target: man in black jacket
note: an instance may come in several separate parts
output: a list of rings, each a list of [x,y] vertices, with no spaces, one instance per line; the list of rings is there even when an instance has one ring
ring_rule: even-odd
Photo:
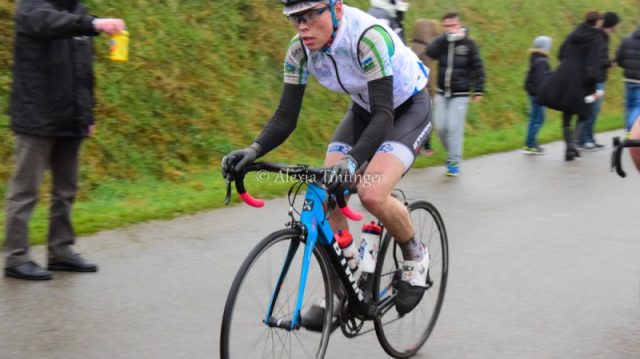
[[[602,106],[604,98],[606,79],[608,69],[613,65],[609,55],[609,47],[610,37],[616,30],[617,26],[621,20],[619,16],[613,12],[606,12],[603,16],[602,20],[597,26],[602,30],[600,34],[602,38],[600,42],[602,47],[601,50],[600,60],[601,66],[604,70],[604,81],[596,84],[596,98],[592,105],[591,113],[588,117],[582,132],[577,140],[578,146],[582,149],[588,151],[603,149],[605,146],[597,142],[594,135],[594,127]]]
[[[80,148],[84,138],[90,136],[94,130],[94,76],[92,66],[93,47],[91,38],[102,32],[113,34],[123,31],[125,27],[124,21],[120,19],[99,19],[89,15],[87,9],[76,0],[23,0],[18,3],[15,20],[15,31],[13,80],[10,104],[11,127],[16,135],[16,166],[7,197],[6,232],[3,252],[5,256],[5,276],[31,280],[51,279],[51,273],[40,266],[31,257],[29,251],[28,224],[38,198],[38,187],[46,169],[51,168],[52,184],[48,239],[48,269],[82,272],[97,272],[97,266],[86,261],[70,249],[75,239],[71,221],[71,208],[77,189],[78,163]]]
[[[438,62],[438,86],[434,109],[434,125],[443,144],[448,153],[447,169],[446,176],[459,176],[459,166],[463,153],[464,127],[469,100],[472,93],[475,102],[481,101],[483,97],[484,85],[484,69],[478,47],[474,41],[469,38],[456,13],[446,13],[442,19],[444,34],[435,39],[427,48],[426,54]]]
[[[626,130],[630,132],[634,123],[640,116],[640,26],[634,32],[625,37],[616,52],[616,62],[624,71],[625,93],[626,125]]]

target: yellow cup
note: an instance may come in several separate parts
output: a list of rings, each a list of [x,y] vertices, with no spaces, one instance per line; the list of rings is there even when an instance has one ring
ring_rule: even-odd
[[[111,45],[109,58],[113,61],[125,62],[128,61],[129,34],[127,31],[123,31],[117,34],[111,36]]]

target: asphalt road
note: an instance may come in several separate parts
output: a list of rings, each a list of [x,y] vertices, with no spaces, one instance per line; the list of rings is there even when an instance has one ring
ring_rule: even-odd
[[[583,154],[583,160],[565,163],[562,143],[546,144],[546,156],[525,156],[518,151],[482,157],[463,162],[459,179],[445,178],[443,167],[414,170],[400,184],[411,197],[426,197],[440,209],[446,223],[450,244],[450,275],[443,310],[433,334],[417,358],[640,358],[640,236],[637,231],[640,193],[640,177],[626,160],[629,177],[623,180],[607,170],[610,150]],[[288,206],[283,198],[269,201],[263,210],[240,205],[171,220],[150,222],[79,239],[76,249],[101,266],[98,274],[56,273],[53,281],[36,283],[0,278],[0,359],[159,358],[218,358],[218,344],[223,305],[234,274],[250,248],[266,234],[283,226]],[[332,336],[327,358],[386,358],[373,333],[349,341],[338,332]],[[44,264],[44,249],[36,246],[34,254]],[[601,134],[600,139],[608,144],[613,133]]]

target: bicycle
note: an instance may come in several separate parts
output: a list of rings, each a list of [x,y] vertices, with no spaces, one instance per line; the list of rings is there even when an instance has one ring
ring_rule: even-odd
[[[290,176],[296,180],[289,190],[289,221],[284,229],[271,233],[256,245],[242,264],[231,286],[223,314],[220,351],[222,358],[307,357],[323,358],[327,349],[330,335],[338,326],[346,337],[353,338],[375,330],[378,340],[386,353],[395,358],[407,358],[412,356],[424,345],[434,328],[443,303],[448,276],[448,242],[443,220],[436,208],[428,202],[419,200],[409,202],[402,191],[394,192],[397,198],[401,198],[411,215],[417,239],[422,241],[430,253],[430,263],[425,294],[420,303],[413,311],[402,316],[394,309],[397,284],[401,278],[401,252],[384,226],[380,238],[379,251],[374,273],[364,273],[356,279],[334,238],[328,219],[337,206],[350,220],[362,219],[362,214],[347,207],[345,195],[328,195],[321,182],[331,173],[328,169],[303,165],[290,165],[262,162],[253,164],[235,178],[236,188],[242,200],[252,206],[261,207],[265,202],[254,198],[245,190],[244,179],[247,173],[257,171],[273,172]],[[324,321],[321,332],[308,331],[301,319],[303,311],[311,305],[313,299],[325,298]],[[305,184],[307,188],[301,212],[295,209],[296,199]],[[344,294],[343,298],[334,298],[334,284],[340,287]],[[363,330],[364,322],[373,321],[374,329]],[[227,204],[230,200],[231,181],[227,180]],[[304,247],[303,256],[296,255],[301,243]]]
[[[640,147],[640,140],[633,140],[627,139],[622,141],[619,136],[613,137],[613,150],[611,158],[610,172],[615,170],[619,176],[623,178],[626,177],[626,173],[622,167],[622,161],[621,159],[623,150],[626,146],[627,148],[634,147]]]

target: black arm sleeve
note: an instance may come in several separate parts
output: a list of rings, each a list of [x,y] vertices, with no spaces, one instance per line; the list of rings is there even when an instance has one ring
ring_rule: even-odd
[[[63,38],[77,36],[94,36],[98,35],[93,26],[94,17],[87,15],[80,15],[59,11],[46,1],[41,0],[39,1],[26,1],[20,2],[16,15],[16,30],[34,37],[45,39],[50,39]]]
[[[277,110],[255,141],[263,148],[257,156],[262,156],[275,148],[285,141],[294,130],[296,126],[301,107],[306,85],[297,85],[285,83]]]
[[[625,37],[621,43],[618,48],[616,52],[616,56],[615,58],[617,65],[623,68],[624,68],[624,47],[627,40]]]
[[[484,91],[485,81],[485,74],[483,62],[480,53],[478,45],[474,42],[472,42],[472,51],[473,51],[471,67],[474,83],[474,91],[475,95],[482,95]]]
[[[595,88],[595,84],[606,81],[606,70],[604,62],[603,53],[605,50],[605,44],[603,40],[599,39],[594,41],[590,47],[585,60],[587,86]]]
[[[392,130],[394,118],[393,95],[393,76],[388,76],[369,82],[368,86],[371,114],[371,120],[350,152],[351,155],[355,158],[359,165],[371,158],[384,140],[386,134]]]
[[[439,60],[439,58],[442,52],[443,52],[442,48],[447,45],[446,44],[446,36],[444,35],[440,35],[435,39],[428,45],[425,51],[427,56],[435,60]]]

